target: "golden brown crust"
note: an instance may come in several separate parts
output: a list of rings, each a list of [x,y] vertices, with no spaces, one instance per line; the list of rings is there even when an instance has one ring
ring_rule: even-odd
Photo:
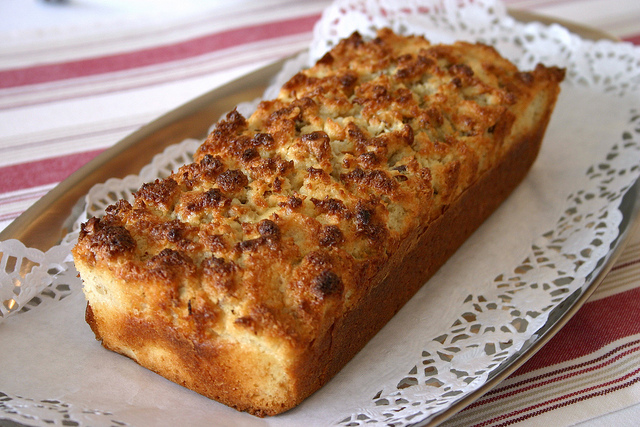
[[[524,177],[536,154],[564,75],[562,70],[540,66],[531,72],[520,72],[490,47],[463,43],[435,47],[419,36],[402,37],[383,29],[374,40],[364,41],[357,33],[337,45],[312,68],[299,73],[284,85],[278,99],[263,102],[248,120],[235,110],[219,123],[195,154],[195,161],[162,180],[143,185],[132,203],[121,201],[109,208],[105,217],[84,223],[74,255],[89,302],[87,319],[104,346],[127,355],[168,378],[229,405],[259,415],[273,415],[295,406],[328,380],[372,337]],[[386,277],[403,277],[399,284]]]

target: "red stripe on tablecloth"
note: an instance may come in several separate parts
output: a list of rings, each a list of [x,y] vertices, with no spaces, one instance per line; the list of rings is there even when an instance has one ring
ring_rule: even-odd
[[[515,372],[514,376],[519,375],[587,355],[617,340],[631,335],[640,333],[640,323],[629,319],[640,319],[640,288],[636,288],[585,304],[576,314],[540,351],[519,369]]]
[[[531,371],[545,368],[591,354],[616,340],[640,334],[640,322],[629,321],[640,316],[640,287],[591,302],[587,303],[548,344],[511,377],[514,378]],[[519,394],[575,377],[579,377],[617,363],[622,359],[637,354],[640,349],[640,340],[635,339],[592,359],[551,371],[492,390],[482,399],[469,406],[465,411],[511,398]],[[617,384],[637,375],[639,369],[612,379],[605,383],[600,383],[562,396],[558,396],[520,410],[504,414],[482,422],[478,426],[502,424],[506,425],[542,414],[549,411],[623,388],[638,382],[640,378],[635,378],[623,384]]]
[[[636,34],[638,35],[625,36],[622,40],[627,41],[632,43],[636,45],[640,45],[640,34]]]
[[[280,58],[268,49],[257,50],[256,46],[242,45],[255,51],[255,55],[250,59],[235,60],[231,62],[226,62],[221,66],[214,64],[209,64],[204,68],[184,63],[194,61],[176,61],[172,63],[163,64],[160,70],[156,69],[152,70],[141,68],[128,70],[125,78],[109,74],[90,76],[89,81],[71,80],[63,80],[49,83],[49,87],[43,91],[37,86],[26,86],[18,87],[18,90],[24,89],[25,92],[32,93],[38,92],[38,97],[24,100],[14,101],[5,105],[0,104],[0,110],[14,109],[32,105],[39,105],[91,96],[101,95],[106,93],[111,94],[132,89],[139,89],[147,86],[156,85],[198,77],[223,70]],[[168,71],[177,69],[182,70],[178,76]],[[221,57],[226,60],[230,54],[224,52]],[[60,90],[61,86],[64,90],[68,87],[73,87],[72,91]],[[301,37],[311,32],[296,35]],[[271,39],[276,42],[283,39]],[[143,76],[149,77],[141,81]],[[127,80],[133,76],[133,81]],[[14,93],[16,88],[10,88]],[[195,62],[200,65],[200,60]]]
[[[49,184],[61,181],[65,179],[72,173],[92,159],[103,150],[95,150],[91,151],[78,153],[8,166],[0,168],[0,194],[25,188]]]
[[[529,407],[507,413],[475,425],[474,427],[481,427],[491,425],[498,427],[510,425],[556,409],[596,397],[605,395],[610,393],[630,386],[640,381],[640,376],[636,376],[640,373],[640,369],[637,369],[619,378],[600,384],[589,387],[582,390],[566,394]],[[510,418],[533,410],[537,410],[514,419],[509,419]],[[493,424],[508,419],[509,420],[500,424]],[[553,405],[546,407],[545,406],[553,403]],[[627,382],[619,383],[626,380]]]
[[[131,52],[81,60],[0,71],[0,88],[14,87],[118,71],[158,64],[193,57],[214,51],[225,49],[243,44],[311,31],[310,30],[320,17],[319,13],[313,15],[278,21],[234,29],[168,45]]]
[[[636,260],[631,261],[616,265],[610,270],[613,271],[625,268],[640,263],[640,259],[636,259]]]
[[[627,356],[640,351],[640,347],[637,346],[640,341],[636,341],[620,346],[604,355],[583,363],[557,370],[503,387],[492,390],[485,395],[494,397],[484,398],[468,406],[465,411],[473,408],[509,398],[521,393],[571,378],[592,372],[612,364]],[[550,378],[543,381],[539,381],[545,378]],[[635,348],[627,349],[635,345]],[[506,393],[502,393],[508,390],[512,390]],[[615,353],[619,353],[614,356]]]

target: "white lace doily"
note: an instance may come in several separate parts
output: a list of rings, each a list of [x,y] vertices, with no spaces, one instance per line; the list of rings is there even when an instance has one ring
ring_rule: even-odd
[[[490,43],[522,69],[532,69],[537,62],[567,67],[567,78],[537,163],[523,184],[440,271],[337,377],[297,408],[279,417],[261,420],[231,410],[171,384],[122,358],[99,348],[82,320],[83,296],[69,252],[77,236],[78,225],[121,197],[129,197],[142,183],[165,175],[188,160],[200,141],[188,140],[161,153],[137,176],[110,180],[93,188],[71,234],[58,246],[44,253],[13,241],[0,242],[0,318],[3,322],[0,334],[13,344],[0,347],[3,371],[0,375],[0,417],[31,425],[137,425],[159,418],[198,425],[217,419],[236,425],[413,425],[427,420],[484,385],[501,367],[534,341],[554,310],[561,310],[563,303],[581,293],[602,266],[619,234],[621,200],[640,174],[640,49],[621,43],[584,41],[560,26],[517,22],[507,16],[505,7],[497,1],[410,1],[335,1],[317,25],[308,57],[317,59],[338,40],[356,30],[369,37],[380,26],[388,26],[400,33],[423,33],[433,42],[451,42],[457,39]],[[49,346],[63,340],[70,348],[65,359],[51,359]],[[288,64],[280,79],[296,71],[305,55]],[[97,384],[109,384],[109,392]]]

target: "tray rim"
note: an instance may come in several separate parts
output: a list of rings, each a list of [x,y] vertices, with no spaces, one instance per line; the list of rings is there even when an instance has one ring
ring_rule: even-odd
[[[583,287],[578,289],[562,303],[557,306],[554,310],[560,309],[563,304],[567,307],[556,316],[551,315],[543,327],[537,331],[537,336],[524,351],[516,353],[509,362],[504,362],[481,387],[465,396],[448,407],[430,417],[415,424],[413,426],[428,427],[435,426],[447,420],[480,398],[507,378],[523,365],[551,340],[582,307],[593,294],[608,274],[626,247],[635,230],[640,228],[640,178],[632,184],[623,197],[621,208],[623,220],[619,226],[619,234],[612,244],[612,248],[602,260],[601,265],[594,270],[595,274]],[[579,294],[572,302],[571,299],[575,294]]]

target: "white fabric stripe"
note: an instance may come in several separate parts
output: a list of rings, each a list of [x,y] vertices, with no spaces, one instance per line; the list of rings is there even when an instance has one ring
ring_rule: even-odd
[[[637,267],[628,271],[623,274],[618,274],[608,278],[601,284],[590,298],[589,301],[595,301],[604,298],[629,290],[636,288],[637,286],[638,277],[640,277],[640,267]]]
[[[106,148],[151,120],[156,114],[145,114],[140,116],[130,117],[124,117],[120,120],[114,121],[96,121],[79,125],[53,129],[48,132],[42,132],[26,133],[2,139],[0,147],[0,167],[23,163],[41,159],[62,156],[86,151],[89,147],[92,151]]]
[[[615,411],[611,413],[603,415],[593,419],[578,423],[576,426],[591,427],[608,427],[615,426],[619,427],[632,426],[635,420],[640,420],[640,404],[634,404],[630,401],[630,406],[622,411]],[[615,393],[613,396],[604,396],[599,399],[599,402],[605,401],[609,399],[616,399]],[[640,389],[640,385],[635,386]],[[603,403],[606,407],[607,403]]]
[[[624,264],[640,258],[640,225],[634,231],[630,238],[630,243],[626,246],[625,251],[621,255],[617,261],[617,264]]]
[[[610,0],[595,0],[587,1],[565,0],[546,1],[526,0],[509,0],[505,2],[509,7],[529,10],[552,17],[557,17],[568,21],[580,23],[584,25],[595,27],[618,37],[640,34],[640,20],[629,20],[629,16],[637,17],[640,13],[640,3],[636,0],[616,0],[615,7]]]
[[[0,68],[8,69],[30,66],[36,63],[63,62],[89,57],[123,53],[180,42],[236,28],[263,24],[263,23],[297,18],[320,13],[331,2],[327,0],[316,1],[267,0],[259,2],[236,2],[237,4],[226,2],[223,8],[212,6],[199,15],[167,21],[166,19],[156,22],[152,20],[141,27],[139,21],[128,18],[132,22],[122,22],[117,33],[111,28],[78,28],[77,32],[53,33],[37,33],[23,32],[15,34],[3,34],[3,45],[0,51]],[[42,41],[46,37],[47,49],[42,49]]]
[[[568,372],[559,372],[552,376],[539,379],[530,383],[523,384],[514,389],[505,390],[500,400],[464,411],[444,424],[446,426],[465,426],[475,424],[535,405],[542,405],[533,409],[499,420],[496,424],[514,420],[525,415],[575,399],[597,391],[585,389],[619,379],[640,367],[640,345],[636,344],[626,348],[619,348],[640,339],[640,335],[634,335],[617,341],[603,348],[596,352],[580,358],[511,378],[500,384],[500,388],[538,377],[543,374],[568,368]],[[605,363],[614,362],[593,371],[583,373],[551,383],[543,384],[548,381],[561,378],[565,375]],[[610,352],[614,352],[597,363],[581,368],[576,368],[577,365],[598,359]],[[507,395],[531,386],[536,386],[532,389],[520,392],[512,396]],[[553,402],[549,401],[572,393],[577,394]],[[494,395],[490,395],[480,399],[499,397]],[[603,390],[616,385],[602,387]],[[602,414],[610,411],[602,409]],[[627,381],[621,381],[615,384],[621,384]],[[592,410],[597,405],[591,404]],[[624,389],[619,391],[624,394]]]
[[[38,198],[45,194],[58,184],[55,183],[47,184],[46,185],[36,186],[0,194],[0,210],[8,203],[19,203],[25,200],[36,198]],[[0,211],[1,214],[4,211]]]
[[[17,216],[15,217],[9,217],[6,219],[0,219],[0,231],[1,231],[9,225]]]
[[[0,231],[10,224],[11,221],[17,217],[39,199],[52,189],[57,183],[50,184],[29,188],[8,193],[0,194]]]
[[[637,403],[640,399],[640,381],[628,387],[582,401],[576,402],[566,406],[557,408],[553,410],[519,422],[515,425],[519,427],[560,426],[567,426],[592,420],[606,414],[622,410]],[[637,419],[626,417],[626,423],[618,425],[618,427],[637,426]]]

